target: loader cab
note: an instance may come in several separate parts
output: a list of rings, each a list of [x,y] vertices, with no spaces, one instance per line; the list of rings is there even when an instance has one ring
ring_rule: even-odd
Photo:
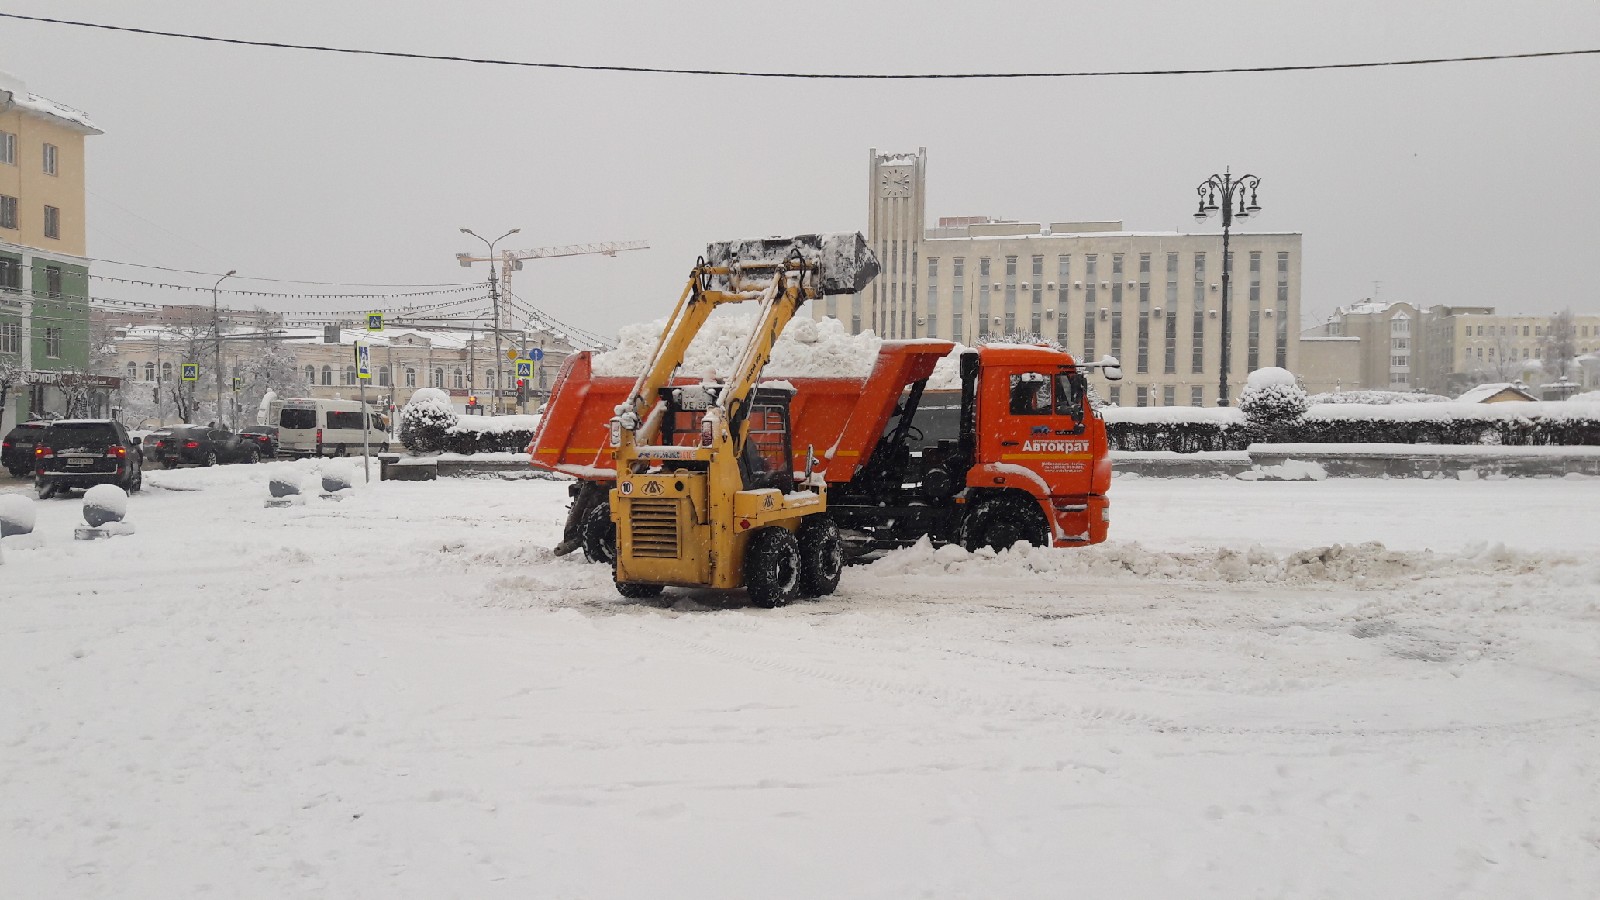
[[[790,421],[790,403],[794,389],[787,387],[758,387],[753,393],[746,418],[749,424],[747,439],[738,459],[743,490],[773,488],[788,492],[792,490],[795,482]],[[716,404],[722,389],[720,385],[692,385],[665,388],[660,392],[664,407],[660,444],[680,446],[699,446],[705,413]],[[674,467],[685,468],[706,465],[689,461],[673,462]]]

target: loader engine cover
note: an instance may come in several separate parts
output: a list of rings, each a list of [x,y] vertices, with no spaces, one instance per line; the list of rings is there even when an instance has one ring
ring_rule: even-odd
[[[705,259],[711,266],[756,265],[779,266],[795,252],[818,266],[816,289],[823,295],[850,294],[861,292],[880,271],[878,260],[859,232],[839,232],[788,237],[756,238],[717,242],[707,246]],[[719,278],[717,287],[727,289],[732,287]]]

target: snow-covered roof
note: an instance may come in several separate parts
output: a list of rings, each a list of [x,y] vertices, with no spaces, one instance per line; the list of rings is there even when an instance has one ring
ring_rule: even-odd
[[[27,91],[25,82],[0,72],[0,106],[7,102],[26,112],[48,118],[75,131],[85,134],[103,134],[90,120],[85,112]]]
[[[1342,315],[1373,315],[1385,313],[1394,303],[1388,301],[1366,299],[1345,307],[1340,307],[1335,310],[1335,317]]]
[[[1471,403],[1482,403],[1502,393],[1509,391],[1527,400],[1532,400],[1536,399],[1531,393],[1511,383],[1491,383],[1477,386],[1465,392],[1458,397],[1456,401]]]
[[[948,241],[983,241],[1036,240],[1067,237],[1076,238],[1155,238],[1214,237],[1218,235],[1208,232],[1147,231],[1097,231],[1041,233],[1042,231],[1020,234],[991,234],[945,235],[925,237],[927,242]],[[1256,236],[1274,237],[1279,236],[1299,236],[1299,232],[1252,232],[1237,232],[1235,237]],[[966,226],[947,226],[958,228]]]

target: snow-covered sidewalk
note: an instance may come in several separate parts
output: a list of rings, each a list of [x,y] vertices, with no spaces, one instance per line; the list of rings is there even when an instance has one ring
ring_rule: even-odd
[[[1242,897],[1590,897],[1600,873],[1600,561],[1590,527],[1600,481],[1332,481],[1297,483],[1132,479],[1114,485],[1112,543],[1091,549],[979,555],[917,547],[847,571],[837,596],[768,612],[716,594],[671,592],[658,604],[618,599],[604,568],[548,555],[564,517],[565,485],[539,481],[358,482],[349,500],[264,510],[268,475],[294,473],[311,486],[318,462],[151,472],[128,508],[136,535],[73,543],[79,500],[40,502],[36,534],[0,543],[0,863],[7,894],[29,897]]]

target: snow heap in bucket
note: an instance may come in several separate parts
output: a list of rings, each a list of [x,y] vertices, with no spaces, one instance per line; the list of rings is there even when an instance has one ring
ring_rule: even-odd
[[[773,378],[867,378],[876,362],[883,341],[870,330],[852,336],[839,319],[828,317],[818,320],[800,316],[790,321],[775,344],[763,376]],[[723,376],[733,370],[758,319],[754,314],[713,315],[688,348],[680,374],[684,376]],[[646,366],[668,321],[664,319],[620,328],[618,348],[593,356],[591,369],[596,376],[638,377]],[[967,348],[959,346],[937,366],[928,384],[929,389],[959,388],[958,354]]]
[[[0,494],[0,537],[28,534],[32,532],[35,522],[35,510],[33,500],[20,494]]]

